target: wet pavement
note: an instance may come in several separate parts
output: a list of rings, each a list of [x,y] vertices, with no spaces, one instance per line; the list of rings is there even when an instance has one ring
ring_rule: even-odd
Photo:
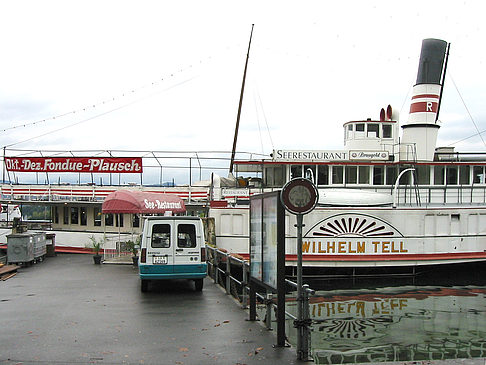
[[[137,270],[129,265],[94,265],[91,255],[75,254],[62,254],[30,267],[20,269],[16,276],[6,281],[0,281],[0,364],[216,364],[234,365],[267,364],[304,364],[296,359],[295,348],[273,348],[277,334],[267,330],[259,323],[246,321],[248,314],[207,277],[203,292],[195,292],[193,282],[175,281],[155,285],[149,293],[141,293]],[[486,358],[438,361],[419,361],[382,364],[486,365]]]
[[[297,364],[295,348],[273,348],[277,335],[267,330],[258,323],[246,321],[247,313],[207,277],[202,293],[194,291],[194,282],[176,281],[154,285],[149,293],[141,293],[137,270],[130,265],[94,265],[91,255],[62,254],[30,267],[20,269],[16,276],[0,284],[0,364],[70,364],[74,363],[139,364]]]

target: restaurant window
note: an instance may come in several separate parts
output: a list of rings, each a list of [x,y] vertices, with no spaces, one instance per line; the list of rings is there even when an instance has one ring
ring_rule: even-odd
[[[140,225],[140,218],[138,214],[133,214],[132,217],[132,227],[139,227]]]
[[[374,124],[368,124],[367,132],[367,136],[370,137],[378,138],[380,136],[379,131],[379,124]]]
[[[113,224],[114,220],[113,215],[112,213],[107,213],[109,214],[105,214],[105,226],[113,226]]]
[[[100,208],[94,208],[94,226],[101,226],[101,212]]]
[[[115,214],[115,221],[116,227],[122,227],[124,226],[123,215],[124,214]]]
[[[383,185],[384,183],[384,167],[382,166],[374,166],[373,169],[373,185]]]
[[[59,214],[58,207],[56,206],[53,207],[54,223],[58,224],[59,222]]]
[[[302,177],[302,165],[291,165],[291,174],[290,178],[292,179],[300,177]]]
[[[382,127],[383,134],[383,138],[392,138],[392,125],[388,124],[383,124]]]
[[[470,167],[468,166],[460,166],[459,169],[459,184],[464,185],[469,185],[470,183]]]
[[[80,224],[86,226],[87,224],[87,208],[85,207],[81,207],[80,210]]]
[[[343,166],[332,166],[332,184],[343,184],[343,176],[344,170]]]
[[[63,208],[63,223],[64,225],[68,225],[69,223],[69,207],[65,206]]]
[[[458,183],[458,170],[456,166],[451,166],[453,167],[447,167],[446,170],[446,185],[457,185]]]
[[[79,211],[78,207],[71,207],[71,218],[70,220],[71,224],[79,224]]]
[[[345,180],[347,184],[356,184],[357,182],[357,166],[346,166],[345,169]]]
[[[322,166],[318,166],[318,177],[317,181],[318,185],[329,185],[329,166],[327,165],[320,165]]]
[[[444,176],[445,170],[444,166],[434,166],[434,185],[444,185]]]
[[[358,170],[359,172],[359,184],[369,184],[369,166],[359,166]]]
[[[484,173],[483,166],[473,166],[473,183],[476,184],[484,184]]]

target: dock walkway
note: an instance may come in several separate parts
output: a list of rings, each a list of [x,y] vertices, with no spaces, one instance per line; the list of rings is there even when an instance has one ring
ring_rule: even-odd
[[[19,269],[17,276],[0,284],[0,364],[67,364],[71,363],[138,364],[297,364],[295,348],[272,348],[277,336],[257,323],[246,321],[247,313],[207,277],[203,292],[194,291],[193,282],[177,281],[153,286],[152,292],[141,294],[137,270],[133,266],[121,265],[94,265],[91,255],[73,254],[62,254],[30,267]]]

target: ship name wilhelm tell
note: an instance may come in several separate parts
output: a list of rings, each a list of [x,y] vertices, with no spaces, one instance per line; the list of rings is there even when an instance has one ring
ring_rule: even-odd
[[[409,251],[406,249],[403,241],[396,242],[394,241],[325,241],[327,242],[303,239],[302,252],[305,253],[321,253],[342,254],[365,253],[405,253]]]

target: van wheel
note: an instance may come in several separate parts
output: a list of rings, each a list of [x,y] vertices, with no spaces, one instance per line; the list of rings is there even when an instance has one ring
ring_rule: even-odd
[[[194,280],[195,282],[195,287],[196,291],[202,291],[203,287],[203,283],[204,283],[203,279],[198,279]]]
[[[146,292],[148,291],[149,280],[143,279],[141,279],[141,291],[145,293]]]

